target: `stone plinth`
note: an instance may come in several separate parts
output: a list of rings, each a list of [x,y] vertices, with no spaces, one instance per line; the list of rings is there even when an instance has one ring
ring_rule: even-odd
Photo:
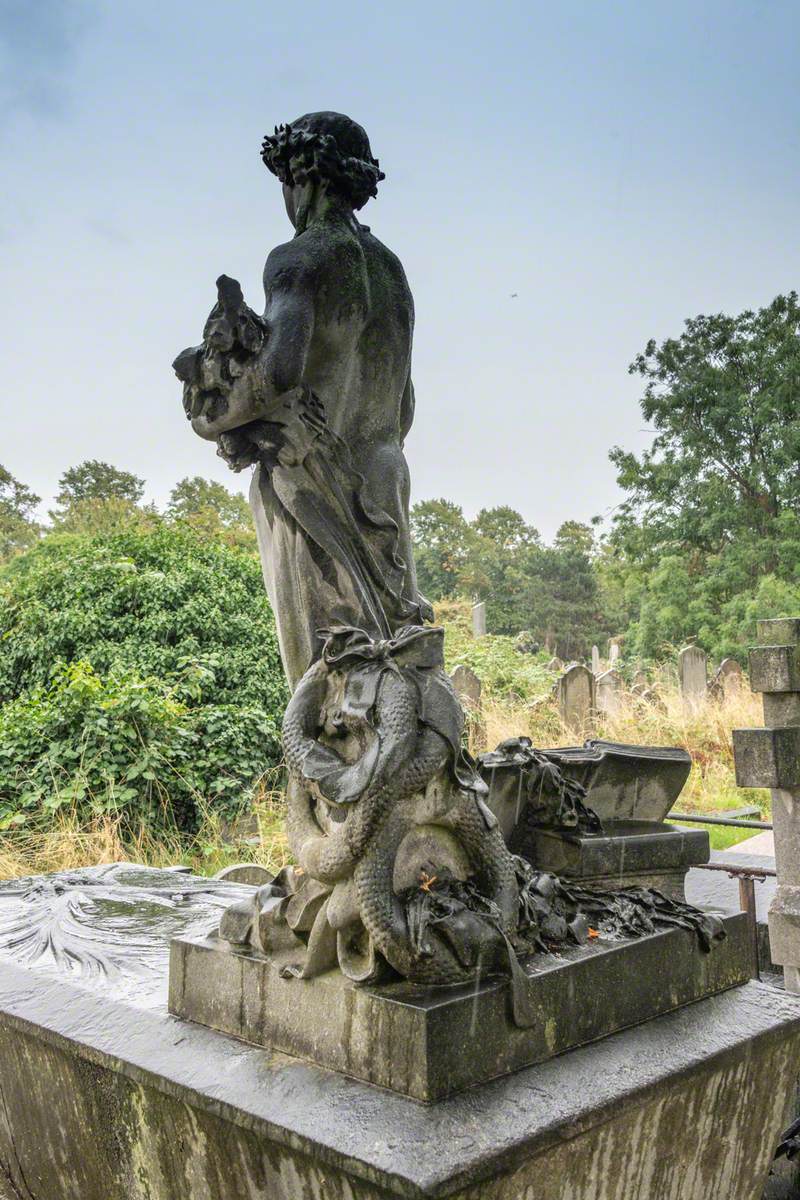
[[[152,898],[144,913],[128,897],[135,875],[113,895],[113,874],[79,887],[52,877],[22,886],[0,885],[0,1179],[5,1171],[22,1200],[294,1200],[598,1200],[707,1200],[710,1195],[760,1200],[800,1052],[800,1000],[756,983],[744,985],[430,1106],[170,1016],[166,1008],[168,942],[177,925],[191,930],[204,914],[209,927],[217,922],[220,902],[241,895],[241,888],[160,872],[141,872],[138,880]],[[109,970],[93,969],[79,953],[70,963],[57,952],[72,928],[59,908],[51,925],[54,938],[13,945],[3,931],[37,926],[41,893],[65,897],[64,914],[79,912],[80,946],[94,927],[93,950],[114,938]],[[470,1039],[481,1050],[487,1030],[478,1026]],[[621,991],[637,982],[626,975],[617,985]]]
[[[708,831],[697,829],[687,830],[661,823],[641,821],[605,822],[602,835],[576,831],[536,830],[527,846],[514,845],[516,850],[529,858],[537,868],[587,883],[601,882],[610,887],[654,887],[677,899],[684,899],[684,880],[689,868],[708,862],[710,851]]]
[[[173,1013],[249,1041],[301,1057],[424,1102],[435,1101],[460,1090],[516,1070],[748,980],[755,971],[743,913],[725,919],[729,937],[704,954],[693,932],[674,929],[638,939],[613,942],[602,939],[552,955],[537,955],[524,966],[538,1018],[533,1028],[518,1028],[511,1020],[508,984],[502,980],[455,988],[425,988],[402,981],[382,988],[356,987],[335,970],[305,983],[279,974],[291,957],[270,960],[217,939],[176,939],[172,944],[169,1008]]]

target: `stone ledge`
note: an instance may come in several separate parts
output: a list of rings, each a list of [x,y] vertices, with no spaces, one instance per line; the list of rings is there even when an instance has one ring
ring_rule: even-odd
[[[749,656],[749,670],[751,691],[759,693],[779,693],[800,691],[800,648],[796,645],[771,645],[751,648]]]
[[[744,913],[724,917],[729,937],[704,954],[693,931],[672,928],[643,938],[595,942],[553,955],[537,955],[525,964],[530,995],[539,1017],[534,1028],[519,1029],[511,1022],[509,988],[505,981],[488,981],[476,987],[426,988],[403,982],[380,988],[356,987],[335,970],[310,981],[281,978],[280,968],[292,958],[270,960],[253,951],[215,939],[174,939],[171,949],[169,1008],[174,1014],[257,1044],[296,1056],[427,1103],[463,1089],[525,1067],[747,981],[754,973],[753,952]]]
[[[44,1179],[58,1161],[59,1183],[37,1193],[37,1200],[191,1200],[207,1194],[217,1200],[238,1200],[262,1192],[273,1200],[296,1200],[301,1193],[315,1200],[445,1200],[518,1200],[528,1186],[539,1200],[564,1200],[565,1172],[577,1171],[569,1196],[579,1200],[707,1200],[709,1186],[740,1200],[759,1200],[800,1048],[800,1001],[761,984],[749,984],[430,1107],[280,1055],[253,1048],[214,1032],[3,963],[0,973],[0,1076],[3,1080],[5,1121],[0,1122],[0,1161],[7,1165],[18,1152],[28,1180]],[[676,1138],[667,1183],[607,1186],[595,1184],[611,1138],[621,1138],[619,1153],[633,1136],[642,1156]],[[172,1153],[176,1136],[186,1138],[180,1158],[222,1185],[214,1192],[184,1183],[159,1184],[155,1169]],[[55,1072],[83,1084],[79,1114]],[[704,1183],[701,1190],[683,1190],[687,1170]],[[29,1131],[10,1149],[8,1130]],[[147,1188],[138,1173],[152,1165]],[[737,1154],[719,1152],[734,1143]],[[705,1122],[701,1137],[694,1120]],[[89,1174],[101,1162],[103,1174]]]

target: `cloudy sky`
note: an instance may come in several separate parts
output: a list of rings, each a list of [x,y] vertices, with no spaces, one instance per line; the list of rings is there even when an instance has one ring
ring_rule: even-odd
[[[609,513],[619,498],[606,452],[615,442],[634,449],[648,441],[627,365],[650,337],[674,335],[687,315],[759,305],[800,283],[800,6],[796,0],[577,0],[480,3],[444,0],[281,4],[258,0],[0,0],[0,239],[2,380],[0,462],[49,501],[64,468],[86,458],[102,458],[146,477],[149,497],[163,503],[176,479],[196,472],[244,487],[186,425],[170,363],[178,350],[197,341],[222,271],[241,279],[249,302],[259,307],[262,263],[271,247],[289,236],[277,184],[259,162],[260,137],[276,123],[322,107],[345,111],[365,125],[388,178],[362,218],[401,256],[415,294],[417,420],[407,445],[416,499],[446,495],[472,514],[484,505],[511,503],[549,537],[562,520]]]

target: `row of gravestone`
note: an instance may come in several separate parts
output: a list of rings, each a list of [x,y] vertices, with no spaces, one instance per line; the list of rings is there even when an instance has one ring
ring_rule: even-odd
[[[580,663],[572,663],[561,675],[555,688],[561,719],[565,726],[578,730],[586,729],[596,712],[610,718],[619,712],[626,686],[622,676],[614,667],[595,673]],[[710,696],[722,699],[734,696],[743,685],[743,669],[735,659],[726,658],[709,682],[708,659],[702,648],[692,645],[681,650],[678,659],[678,670],[681,692],[687,704],[698,704]],[[455,690],[466,710],[474,718],[479,715],[482,687],[479,677],[468,666],[458,665],[451,677]],[[631,691],[646,700],[657,702],[657,696],[644,672],[637,672],[633,680]],[[554,658],[548,665],[552,669],[563,670],[563,662]]]

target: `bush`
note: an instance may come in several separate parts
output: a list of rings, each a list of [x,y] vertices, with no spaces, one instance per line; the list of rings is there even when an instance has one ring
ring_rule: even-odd
[[[53,535],[5,568],[0,585],[0,821],[18,823],[69,801],[97,810],[174,818],[183,829],[193,827],[198,800],[231,812],[248,799],[255,780],[280,760],[278,729],[287,698],[274,624],[256,558],[191,532],[158,524],[153,529],[132,528],[101,536]]]

